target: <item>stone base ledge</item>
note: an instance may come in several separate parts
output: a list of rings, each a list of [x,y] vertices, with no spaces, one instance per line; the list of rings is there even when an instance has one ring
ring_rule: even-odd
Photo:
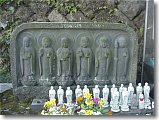
[[[19,100],[36,99],[49,99],[49,96],[48,96],[50,88],[49,86],[22,86],[20,87],[15,88],[14,87],[13,92],[16,97],[18,97]],[[70,87],[73,92],[73,99],[75,99],[75,90],[77,86],[75,85],[74,85],[70,86]],[[92,93],[92,89],[96,86],[94,85],[88,85],[88,87],[91,93]],[[101,94],[100,92],[100,95],[102,98],[102,88],[104,87],[104,83],[103,86],[99,86]],[[55,88],[54,89],[57,91],[59,86],[57,85],[53,87]],[[66,91],[67,87],[62,87],[64,90],[64,92]],[[113,85],[108,85],[108,88],[111,88],[112,86]],[[81,89],[83,89],[83,86],[81,86]],[[118,88],[119,88],[119,86],[115,86]],[[56,94],[56,99],[57,97],[57,92]],[[64,93],[64,98],[65,98],[65,94]]]

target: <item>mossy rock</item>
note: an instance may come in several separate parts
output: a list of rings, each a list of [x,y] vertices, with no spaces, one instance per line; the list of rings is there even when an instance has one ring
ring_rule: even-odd
[[[2,93],[1,92],[0,100],[1,98],[0,111],[2,115],[10,115],[25,114],[38,114],[31,110],[31,104],[32,100],[22,101],[18,101],[17,99],[13,94],[13,93],[12,89],[6,91]]]

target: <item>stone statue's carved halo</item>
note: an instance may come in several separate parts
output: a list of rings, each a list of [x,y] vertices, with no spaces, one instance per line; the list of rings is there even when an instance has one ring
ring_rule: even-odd
[[[100,40],[101,37],[105,37],[107,40],[108,47],[109,45],[110,47],[112,40],[110,36],[110,35],[107,34],[109,33],[101,33],[97,34],[95,41],[97,45],[101,45],[99,44]]]
[[[42,40],[44,37],[48,38],[50,43],[50,48],[52,45],[53,42],[54,44],[55,38],[51,33],[51,35],[47,33],[43,33],[39,35],[37,43],[38,43],[41,48],[42,44]]]
[[[88,37],[89,38],[89,42],[88,46],[91,47],[93,42],[91,42],[93,39],[92,35],[88,33],[81,33],[79,34],[78,34],[76,38],[76,43],[78,40],[79,45],[81,41],[82,36],[83,37]]]
[[[115,35],[114,39],[114,43],[119,41],[115,41],[118,40],[118,37],[123,36],[125,37],[126,41],[127,46],[128,45],[128,41],[127,40],[128,40],[128,36],[125,34],[123,34],[119,33]]]
[[[56,40],[60,41],[60,44],[58,41],[58,43],[61,47],[61,42],[61,38],[65,37],[69,39],[69,48],[72,48],[74,40],[72,36],[68,33],[64,33],[60,34],[57,38],[59,38]]]
[[[34,42],[35,38],[32,33],[28,32],[25,32],[21,34],[22,39],[22,41],[24,37],[29,36],[31,38],[30,45],[32,46]],[[22,43],[23,45],[23,40]]]

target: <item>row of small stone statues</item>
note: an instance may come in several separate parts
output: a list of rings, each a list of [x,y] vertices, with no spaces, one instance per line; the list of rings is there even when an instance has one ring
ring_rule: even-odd
[[[102,90],[103,99],[104,101],[104,106],[102,107],[108,107],[110,106],[112,111],[114,112],[118,112],[120,111],[119,106],[120,106],[122,111],[129,111],[129,107],[131,107],[131,109],[151,109],[151,104],[149,96],[150,92],[150,87],[147,82],[146,82],[143,88],[141,85],[141,83],[140,82],[136,88],[136,94],[134,94],[134,88],[131,82],[128,87],[129,88],[124,87],[122,83],[120,87],[118,92],[118,90],[115,86],[115,84],[113,84],[111,89],[110,92],[109,92],[109,89],[106,84],[105,86]],[[77,85],[77,87],[75,90],[76,99],[81,96],[83,96],[85,99],[85,93],[90,93],[90,91],[87,87],[87,85],[85,85],[83,91],[80,87],[80,85]],[[69,106],[73,105],[72,98],[73,93],[69,86],[66,91],[67,106]],[[57,91],[58,104],[63,104],[64,91],[60,85],[59,88]],[[93,87],[93,98],[96,99],[100,99],[100,90],[96,84],[94,89]],[[49,96],[50,100],[53,99],[55,99],[56,92],[53,87],[52,85],[51,88],[49,91]],[[109,94],[110,93],[111,93],[111,98],[110,103],[109,105],[108,98]],[[144,96],[143,94],[144,91]]]
[[[67,83],[67,86],[72,84],[73,82],[72,78],[73,70],[73,52],[70,47],[69,44],[69,38],[65,37],[61,37],[61,46],[57,51],[55,56],[54,53],[51,47],[50,43],[50,39],[46,37],[43,37],[42,42],[42,46],[39,50],[39,67],[40,75],[42,79],[46,79],[54,81],[52,78],[53,72],[53,62],[57,57],[57,73],[58,79],[56,82],[60,85],[65,86]],[[21,47],[20,54],[20,61],[22,77],[23,81],[22,84],[26,86],[30,85],[34,85],[36,84],[35,77],[35,61],[35,53],[34,48],[31,43],[32,38],[29,36],[25,36],[23,39],[23,46]],[[128,61],[129,55],[127,46],[127,42],[126,38],[122,35],[121,35],[116,38],[114,46],[114,67],[113,72],[114,80],[121,84],[121,83],[125,83],[127,81]],[[92,51],[90,47],[89,46],[89,38],[85,36],[84,35],[81,39],[80,45],[76,52],[77,73],[76,74],[76,75],[78,79],[77,85],[85,81],[88,82],[90,79],[92,70],[91,65],[92,67]],[[95,78],[96,76],[95,82],[98,83],[105,81],[105,84],[110,83],[108,79],[110,65],[111,57],[111,53],[110,49],[108,45],[108,38],[107,38],[103,36],[99,39],[99,46],[96,51],[95,54]]]

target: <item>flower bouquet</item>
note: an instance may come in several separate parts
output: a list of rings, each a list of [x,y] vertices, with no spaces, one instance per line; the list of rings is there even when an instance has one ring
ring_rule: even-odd
[[[42,110],[41,115],[73,115],[74,113],[75,106],[73,106],[67,107],[66,104],[56,105],[56,99],[52,99],[52,100],[45,102],[44,106],[44,110]]]
[[[103,105],[104,105],[104,101],[102,97],[101,99],[99,98],[92,98],[92,94],[88,93],[84,93],[86,94],[83,96],[81,96],[76,99],[76,103],[72,103],[71,107],[66,105],[68,104],[64,103],[60,105],[56,105],[56,99],[53,99],[49,101],[45,102],[44,106],[44,110],[42,110],[41,115],[111,115],[112,113],[110,110],[108,113],[108,108],[104,108]]]
[[[77,102],[77,106],[76,110],[78,115],[107,115],[107,111],[106,108],[103,107],[104,103],[104,102],[103,98],[99,99],[101,98],[92,98],[92,94],[88,93],[85,93],[84,97],[82,96],[77,98],[76,101]]]

